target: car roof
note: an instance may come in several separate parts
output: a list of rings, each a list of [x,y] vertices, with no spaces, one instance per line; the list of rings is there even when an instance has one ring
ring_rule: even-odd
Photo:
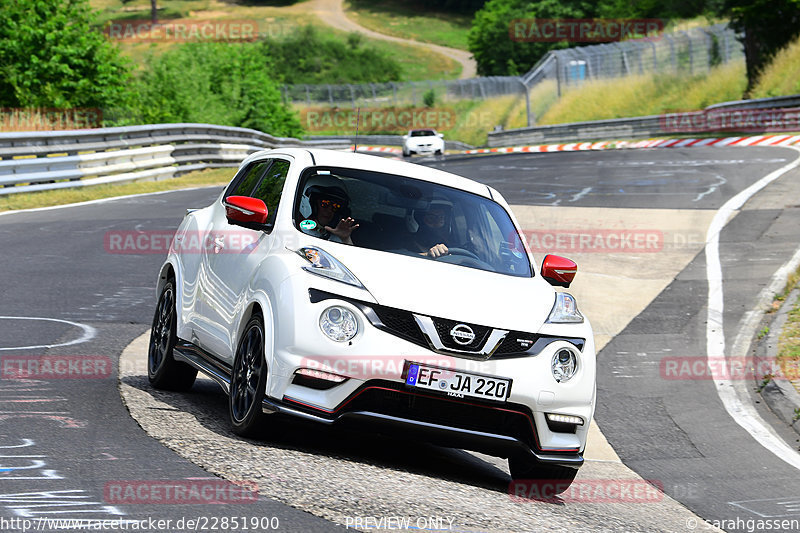
[[[306,158],[310,155],[314,166],[324,166],[359,169],[398,175],[439,184],[467,191],[488,198],[493,198],[489,187],[476,181],[447,172],[425,166],[384,157],[335,150],[292,148],[280,148],[255,153],[249,156],[242,164],[272,154],[276,155],[281,154],[290,155],[297,159]]]

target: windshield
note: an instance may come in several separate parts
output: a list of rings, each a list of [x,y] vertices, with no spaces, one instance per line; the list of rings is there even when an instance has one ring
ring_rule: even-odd
[[[532,277],[532,269],[518,233],[505,209],[493,200],[460,190],[402,176],[352,169],[315,167],[306,170],[299,184],[295,206],[295,227],[302,232],[323,239],[381,251],[520,277]],[[346,235],[336,230],[346,227],[353,229]],[[441,246],[447,251],[439,254],[430,251]]]
[[[432,130],[413,130],[409,133],[411,137],[419,137],[434,136],[437,134]]]

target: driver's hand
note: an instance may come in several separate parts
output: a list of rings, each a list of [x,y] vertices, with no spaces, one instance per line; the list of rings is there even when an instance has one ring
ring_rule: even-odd
[[[352,217],[347,217],[349,218],[341,219],[335,228],[329,226],[325,226],[324,229],[330,233],[338,237],[346,244],[352,244],[351,233],[360,226],[358,225]]]
[[[428,256],[434,259],[444,256],[449,254],[448,248],[443,244],[437,244],[430,249],[427,253]]]

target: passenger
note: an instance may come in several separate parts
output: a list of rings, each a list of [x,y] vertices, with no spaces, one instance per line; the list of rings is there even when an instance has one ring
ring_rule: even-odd
[[[352,232],[359,227],[353,218],[348,216],[349,212],[349,198],[347,194],[340,186],[324,186],[314,185],[305,190],[304,194],[309,197],[309,201],[312,210],[309,219],[303,220],[300,224],[300,228],[304,233],[335,242],[353,245],[351,237]]]

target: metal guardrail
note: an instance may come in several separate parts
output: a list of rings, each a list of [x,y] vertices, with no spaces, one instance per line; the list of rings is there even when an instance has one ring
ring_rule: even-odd
[[[395,146],[399,147],[403,145],[403,135],[364,135],[354,136],[346,135],[344,136],[329,137],[327,136],[314,136],[314,140],[321,141],[331,141],[337,139],[345,139],[351,144],[356,144],[356,140],[359,146],[366,145]],[[474,149],[475,147],[466,143],[459,141],[445,138],[445,150],[465,150]]]
[[[293,146],[344,149],[351,145],[347,138],[330,138],[314,140],[275,137],[257,130],[204,124],[160,124],[125,127],[61,131],[0,133],[0,195],[93,185],[105,183],[166,178],[205,168],[236,167],[248,154],[264,149]]]
[[[614,139],[629,139],[691,134],[693,132],[665,128],[669,115],[653,115],[647,116],[550,125],[489,132],[488,147],[502,147],[531,144],[570,142],[583,142]],[[800,107],[800,94],[791,96],[737,101],[716,104],[705,108],[705,112],[729,110],[791,108]],[[701,133],[712,133],[714,130],[705,130]]]
[[[733,101],[710,105],[705,110],[712,110],[729,108],[742,109],[767,108],[800,107],[800,95],[785,96]]]

